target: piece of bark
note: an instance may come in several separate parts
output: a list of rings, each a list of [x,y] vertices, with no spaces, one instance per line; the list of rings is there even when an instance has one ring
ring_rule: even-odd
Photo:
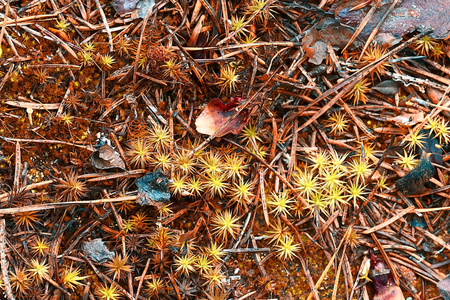
[[[444,39],[448,37],[450,32],[450,7],[447,0],[423,1],[425,0],[405,0],[399,2],[383,23],[379,30],[375,40],[380,42],[380,37],[383,41],[387,41],[386,35],[390,36],[392,40],[397,42],[405,35],[415,30],[420,30],[424,28],[433,28],[434,30],[430,35],[431,38],[440,39]],[[362,1],[359,0],[344,0],[335,3],[332,8],[335,13],[336,20],[341,23],[355,28],[357,28],[370,8],[370,4],[361,9],[351,10]],[[390,6],[392,1],[384,1],[383,5],[379,7],[360,34],[360,38],[364,39],[368,37]]]
[[[449,274],[446,278],[438,282],[437,287],[441,294],[441,295],[444,299],[445,300],[450,300],[450,276]]]

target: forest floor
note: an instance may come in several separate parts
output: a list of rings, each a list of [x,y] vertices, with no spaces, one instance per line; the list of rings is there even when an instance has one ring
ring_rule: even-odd
[[[420,6],[427,1],[394,1],[381,6],[380,1],[366,1],[184,0],[145,1],[62,0],[0,1],[0,286],[5,299],[371,299],[382,295],[391,300],[440,298],[437,284],[445,282],[450,266],[449,126],[450,52],[445,19],[439,16],[439,9]],[[402,8],[416,19],[415,9],[435,20],[435,31],[427,29],[428,19],[398,20]]]

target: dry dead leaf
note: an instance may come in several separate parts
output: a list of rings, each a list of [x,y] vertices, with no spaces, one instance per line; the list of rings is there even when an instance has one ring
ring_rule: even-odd
[[[125,164],[117,151],[115,151],[109,144],[104,144],[97,150],[91,155],[90,160],[91,164],[96,168],[104,170],[104,169],[119,168],[125,170],[126,168]]]
[[[392,122],[398,125],[405,126],[411,126],[416,124],[424,120],[424,114],[421,110],[421,112],[414,114],[405,114],[399,115],[395,117],[385,119],[388,120],[386,121]]]
[[[316,28],[313,28],[307,31],[302,41],[302,47],[309,59],[308,61],[316,65],[320,65],[327,56],[327,44],[340,49],[344,47],[352,36],[354,31],[351,29],[341,25],[331,18],[325,18],[319,22]],[[353,43],[357,45],[361,43],[357,41]]]
[[[397,93],[398,93],[399,89],[398,83],[396,81],[390,80],[386,80],[371,88],[371,90],[374,90],[379,92],[385,95],[393,95]]]

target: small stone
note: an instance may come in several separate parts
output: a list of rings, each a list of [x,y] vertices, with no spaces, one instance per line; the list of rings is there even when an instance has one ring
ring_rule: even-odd
[[[132,19],[140,18],[144,18],[147,12],[152,10],[155,4],[155,0],[113,0],[111,3],[113,7],[120,16],[123,16],[127,14],[131,14]]]
[[[89,242],[85,242],[82,247],[88,257],[89,257],[95,262],[101,264],[110,260],[114,257],[114,253],[108,250],[104,242],[99,238],[93,240]]]

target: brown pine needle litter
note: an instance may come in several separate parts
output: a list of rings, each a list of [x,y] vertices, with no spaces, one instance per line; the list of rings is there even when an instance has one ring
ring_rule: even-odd
[[[450,122],[448,88],[450,39],[428,29],[398,33],[386,32],[384,24],[389,24],[409,0],[392,4],[333,1],[288,2],[269,0],[140,1],[137,7],[132,2],[95,0],[70,3],[52,0],[49,6],[35,1],[1,1],[0,7],[0,289],[8,299],[48,299],[55,296],[76,299],[350,299],[371,298],[390,287],[379,286],[379,269],[405,298],[436,299],[441,295],[436,285],[450,273],[448,260],[450,223],[449,178]]]

